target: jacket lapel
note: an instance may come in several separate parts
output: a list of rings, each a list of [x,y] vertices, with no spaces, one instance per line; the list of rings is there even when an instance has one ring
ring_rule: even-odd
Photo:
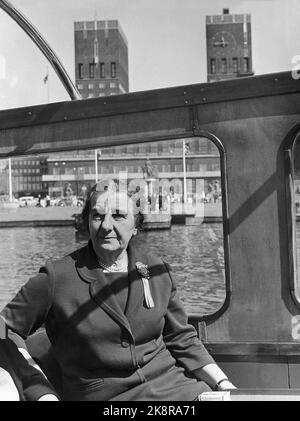
[[[125,310],[125,314],[129,321],[133,321],[137,322],[136,317],[136,313],[141,306],[143,306],[144,296],[144,292],[142,280],[136,268],[136,262],[140,261],[141,262],[147,264],[148,262],[147,256],[141,253],[131,245],[129,243],[128,250],[128,269],[129,285],[128,298]]]
[[[107,282],[104,274],[97,261],[91,242],[89,242],[88,246],[82,250],[82,252],[77,262],[76,267],[78,274],[82,279],[90,284],[90,294],[93,300],[111,317],[118,323],[125,327],[132,337],[131,329],[128,320],[120,307],[110,286]]]

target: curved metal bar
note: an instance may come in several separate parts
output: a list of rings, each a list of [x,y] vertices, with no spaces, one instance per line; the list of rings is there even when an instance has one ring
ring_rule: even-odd
[[[7,0],[0,0],[0,8],[4,10],[26,33],[33,41],[38,47],[47,59],[57,74],[62,83],[66,89],[69,95],[72,100],[77,100],[82,98],[79,92],[62,64],[59,59],[43,37],[39,32],[23,14],[17,9]]]

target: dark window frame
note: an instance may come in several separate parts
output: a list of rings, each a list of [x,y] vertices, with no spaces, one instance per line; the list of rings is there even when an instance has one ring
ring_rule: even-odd
[[[105,67],[105,63],[104,62],[100,62],[100,78],[102,78],[102,79],[106,77]]]
[[[245,73],[249,73],[250,68],[249,57],[244,57],[243,60],[243,69]]]
[[[212,74],[216,74],[216,60],[215,58],[211,58],[210,61],[210,73]]]
[[[237,74],[239,72],[238,59],[237,57],[233,57],[232,60],[232,69],[233,73]]]
[[[221,58],[221,72],[222,74],[226,74],[227,72],[227,58]]]
[[[111,78],[116,78],[117,76],[117,67],[116,62],[111,62]]]
[[[96,69],[95,63],[89,63],[89,78],[91,79],[95,79],[95,67]]]
[[[78,78],[80,79],[84,79],[84,67],[83,63],[78,63]]]

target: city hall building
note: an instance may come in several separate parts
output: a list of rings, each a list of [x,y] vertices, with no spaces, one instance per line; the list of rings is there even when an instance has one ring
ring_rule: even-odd
[[[43,181],[48,183],[49,192],[51,196],[65,196],[67,191],[78,196],[84,196],[86,192],[97,180],[106,179],[112,179],[118,182],[120,174],[126,173],[127,181],[129,188],[131,182],[138,180],[146,180],[150,178],[157,181],[163,180],[173,184],[173,193],[183,194],[184,190],[183,183],[186,182],[186,190],[187,198],[192,200],[195,195],[197,188],[201,188],[201,194],[208,193],[215,184],[219,182],[220,176],[220,156],[217,147],[209,140],[204,138],[183,139],[145,143],[140,143],[135,145],[119,146],[99,149],[95,151],[79,151],[75,153],[55,154],[48,158],[48,174],[43,176]],[[151,167],[151,174],[149,174],[149,167]]]
[[[128,69],[128,42],[123,30],[117,20],[102,20],[100,21],[83,21],[74,23],[75,64],[75,75],[77,87],[83,99],[97,97],[115,95],[129,92]]]
[[[230,14],[228,9],[223,9],[222,15],[210,15],[206,17],[206,31],[207,53],[207,81],[210,82],[254,75],[252,68],[252,49],[251,26],[251,18],[250,14]]]

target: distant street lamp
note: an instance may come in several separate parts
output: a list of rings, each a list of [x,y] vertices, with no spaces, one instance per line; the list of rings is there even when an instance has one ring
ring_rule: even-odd
[[[95,182],[98,183],[98,159],[101,155],[101,149],[95,149]]]
[[[11,203],[13,199],[12,194],[12,175],[11,162],[11,158],[8,159],[9,173],[9,200]]]
[[[190,148],[188,142],[187,144],[185,140],[183,140],[182,149],[183,167],[183,202],[186,203],[187,201],[187,190],[186,173],[186,153],[187,155],[190,151]]]
[[[95,158],[95,181],[97,184],[98,180],[98,151],[99,150],[95,149],[95,156],[94,154]]]
[[[75,185],[76,191],[76,196],[78,196],[78,168],[74,167],[73,166],[74,178]]]

